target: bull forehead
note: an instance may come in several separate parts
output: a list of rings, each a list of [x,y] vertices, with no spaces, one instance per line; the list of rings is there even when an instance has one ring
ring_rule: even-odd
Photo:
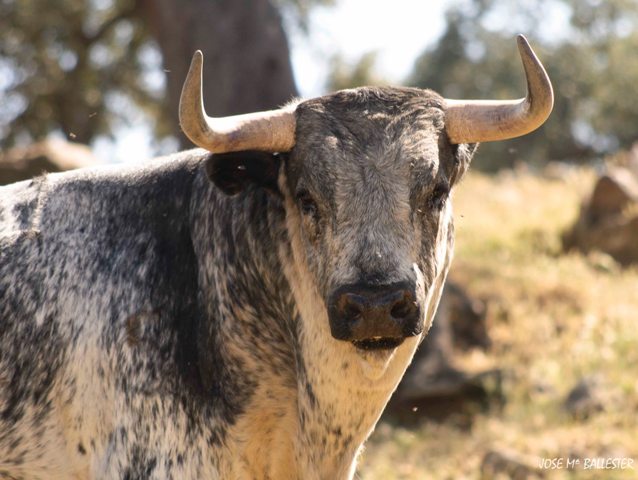
[[[432,183],[439,173],[440,161],[439,145],[442,141],[443,123],[442,98],[432,92],[406,88],[376,88],[367,87],[339,92],[299,104],[297,116],[297,141],[291,167],[292,186],[317,190],[313,192],[334,203],[335,211],[340,205],[361,206],[367,209],[380,207],[379,201],[391,205],[400,197],[406,200],[415,188]]]

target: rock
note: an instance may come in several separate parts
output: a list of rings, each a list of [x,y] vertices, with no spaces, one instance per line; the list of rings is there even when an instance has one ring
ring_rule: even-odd
[[[605,402],[602,381],[598,376],[591,376],[582,379],[571,389],[563,403],[564,409],[575,418],[580,419],[588,419],[591,415],[604,410]]]
[[[609,216],[618,215],[622,213],[623,209],[633,202],[638,201],[638,180],[631,171],[624,168],[617,168],[600,177],[596,184],[589,200],[588,209],[589,221],[594,224],[602,221]]]
[[[486,349],[491,345],[486,323],[486,307],[484,302],[470,296],[457,282],[449,281],[444,288],[442,300],[439,309],[439,320],[447,314],[451,330],[453,347],[465,351],[475,347]]]
[[[49,173],[62,171],[94,165],[99,162],[87,146],[58,139],[50,139],[25,147],[19,147],[0,153],[0,185],[3,185],[32,178],[45,172]]]
[[[538,467],[538,461],[515,452],[499,450],[491,450],[485,454],[481,463],[481,480],[507,479],[518,480],[528,480],[545,478],[544,472]]]
[[[580,215],[572,229],[563,235],[563,246],[566,251],[576,249],[584,252],[601,251],[609,255],[622,265],[627,265],[638,262],[638,174],[629,168],[616,167],[598,179],[589,198],[581,206]]]

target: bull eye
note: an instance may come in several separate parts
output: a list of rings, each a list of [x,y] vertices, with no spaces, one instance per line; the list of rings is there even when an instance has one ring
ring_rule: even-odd
[[[438,211],[442,209],[449,195],[449,187],[446,185],[437,185],[433,190],[428,198],[428,207]]]
[[[308,216],[312,218],[313,220],[317,220],[319,216],[319,212],[317,204],[307,190],[301,190],[296,196],[301,210],[303,214]]]

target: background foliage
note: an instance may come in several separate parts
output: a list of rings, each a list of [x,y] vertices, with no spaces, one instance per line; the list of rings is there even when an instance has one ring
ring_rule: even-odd
[[[149,117],[162,118],[163,79],[152,71],[161,66],[161,59],[154,53],[148,30],[140,17],[140,6],[132,0],[97,1],[63,0],[52,2],[33,0],[0,0],[0,7],[0,91],[2,108],[0,112],[0,144],[3,148],[41,138],[58,129],[80,143],[88,143],[100,134],[109,134],[113,131],[114,123],[125,118],[128,104],[132,104],[148,113]],[[168,134],[165,122],[158,121],[156,132],[160,136]]]

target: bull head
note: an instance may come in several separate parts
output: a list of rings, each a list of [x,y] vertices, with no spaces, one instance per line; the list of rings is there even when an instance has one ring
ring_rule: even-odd
[[[450,262],[453,243],[452,213],[448,196],[469,163],[477,142],[502,140],[524,135],[541,126],[554,106],[551,81],[524,37],[518,36],[518,44],[527,80],[527,97],[513,101],[444,99],[431,91],[403,88],[365,88],[348,90],[286,106],[278,110],[212,119],[205,114],[202,99],[202,53],[196,52],[183,89],[180,107],[180,121],[185,134],[196,144],[214,153],[207,164],[209,176],[224,193],[236,194],[250,181],[282,193],[291,248],[290,253],[299,272],[287,274],[303,309],[313,302],[318,307],[303,314],[312,337],[331,338],[354,344],[358,351],[391,351],[405,343],[413,347],[429,327]]]

